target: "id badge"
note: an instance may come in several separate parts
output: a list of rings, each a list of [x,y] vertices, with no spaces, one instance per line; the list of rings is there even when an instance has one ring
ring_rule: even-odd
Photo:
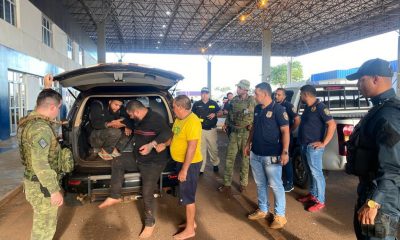
[[[272,164],[276,164],[280,162],[280,157],[278,156],[271,156],[271,162]]]

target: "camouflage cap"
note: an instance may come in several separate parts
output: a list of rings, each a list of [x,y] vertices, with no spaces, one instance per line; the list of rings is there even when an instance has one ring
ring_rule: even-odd
[[[250,86],[250,82],[247,80],[244,79],[240,80],[238,84],[235,85],[243,89],[244,90],[249,90]]]

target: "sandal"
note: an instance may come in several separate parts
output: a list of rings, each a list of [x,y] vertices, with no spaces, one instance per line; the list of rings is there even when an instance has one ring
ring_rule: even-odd
[[[122,154],[121,153],[117,151],[113,151],[111,154],[111,156],[115,158],[121,156]]]
[[[103,153],[99,152],[98,155],[99,156],[104,160],[108,161],[113,159],[112,155],[107,153]]]

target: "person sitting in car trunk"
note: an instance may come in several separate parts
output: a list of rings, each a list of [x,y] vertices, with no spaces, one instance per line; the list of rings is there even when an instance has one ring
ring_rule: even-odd
[[[91,130],[89,140],[90,144],[93,148],[100,149],[98,155],[104,160],[110,160],[121,155],[117,148],[117,145],[120,139],[122,134],[121,129],[124,128],[125,135],[127,136],[131,135],[132,129],[129,125],[129,119],[125,117],[123,112],[121,108],[123,104],[123,101],[119,99],[110,99],[109,102],[108,107],[105,108],[103,103],[99,100],[96,100],[91,103],[89,117]]]
[[[118,158],[113,160],[112,165],[111,188],[111,195],[103,203],[99,205],[99,208],[105,208],[120,202],[122,202],[121,195],[121,191],[125,170],[136,170],[136,164],[141,175],[142,185],[142,192],[144,203],[145,221],[144,219],[145,226],[139,238],[147,238],[151,236],[155,226],[154,209],[155,200],[153,194],[157,188],[157,184],[161,174],[165,168],[170,157],[169,152],[165,150],[171,139],[173,134],[171,129],[161,115],[144,106],[142,102],[135,100],[131,100],[127,105],[127,112],[130,118],[135,121],[134,134],[135,139],[134,154],[135,159],[125,158]]]

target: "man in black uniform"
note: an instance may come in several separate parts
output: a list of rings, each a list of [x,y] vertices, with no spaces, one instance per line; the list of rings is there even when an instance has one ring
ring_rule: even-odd
[[[298,138],[301,148],[302,158],[307,168],[308,172],[311,177],[309,194],[297,200],[303,203],[312,202],[311,206],[307,208],[307,211],[312,212],[316,212],[322,210],[325,206],[325,180],[322,169],[322,161],[325,147],[331,140],[336,128],[336,124],[331,115],[327,107],[317,99],[317,93],[315,87],[309,85],[305,85],[300,88],[301,93],[300,95],[301,99],[306,105],[303,113],[301,117],[301,122],[299,127]]]
[[[374,106],[355,128],[348,143],[348,151],[346,172],[359,176],[359,184],[357,189],[358,197],[354,217],[354,226],[357,239],[376,239],[394,240],[398,236],[400,213],[400,99],[395,94],[391,80],[393,73],[389,62],[381,59],[372,59],[365,62],[356,73],[346,76],[350,80],[358,80],[357,85],[362,95],[370,98]]]
[[[117,145],[121,138],[122,133],[120,129],[124,128],[125,135],[127,136],[131,135],[132,128],[129,124],[129,119],[121,108],[123,104],[122,100],[118,99],[110,99],[107,107],[99,100],[95,100],[91,103],[89,116],[90,132],[89,142],[92,147],[100,150],[97,154],[104,160],[110,160],[121,155],[117,149]]]
[[[192,112],[196,114],[199,118],[202,124],[201,152],[203,157],[203,162],[200,171],[200,176],[204,173],[207,160],[207,151],[210,156],[210,160],[213,166],[213,171],[218,173],[220,160],[218,156],[217,135],[217,130],[216,126],[218,121],[218,114],[220,114],[220,108],[218,104],[214,101],[210,99],[209,92],[209,88],[205,87],[201,89],[201,100],[195,102],[192,107]]]
[[[157,183],[162,172],[165,168],[167,163],[170,158],[169,152],[165,150],[171,139],[173,134],[165,119],[159,114],[146,107],[139,101],[134,100],[127,103],[127,112],[131,119],[135,119],[135,128],[134,133],[135,141],[134,150],[133,150],[135,159],[121,158],[114,159],[112,166],[111,189],[111,195],[98,208],[105,208],[122,201],[121,196],[121,189],[124,177],[125,170],[135,169],[136,163],[141,175],[142,183],[142,192],[144,203],[145,221],[144,219],[145,226],[139,238],[147,238],[151,236],[155,226],[154,209],[154,192],[157,187]]]
[[[293,137],[292,133],[296,130],[300,123],[300,118],[296,112],[294,106],[290,102],[286,100],[286,90],[282,88],[278,88],[275,92],[275,101],[285,108],[286,111],[289,119],[290,135],[290,137],[289,156],[293,156]],[[290,157],[289,160],[287,164],[283,166],[282,175],[285,192],[289,192],[293,190],[294,189],[293,182],[293,171],[292,160]]]

